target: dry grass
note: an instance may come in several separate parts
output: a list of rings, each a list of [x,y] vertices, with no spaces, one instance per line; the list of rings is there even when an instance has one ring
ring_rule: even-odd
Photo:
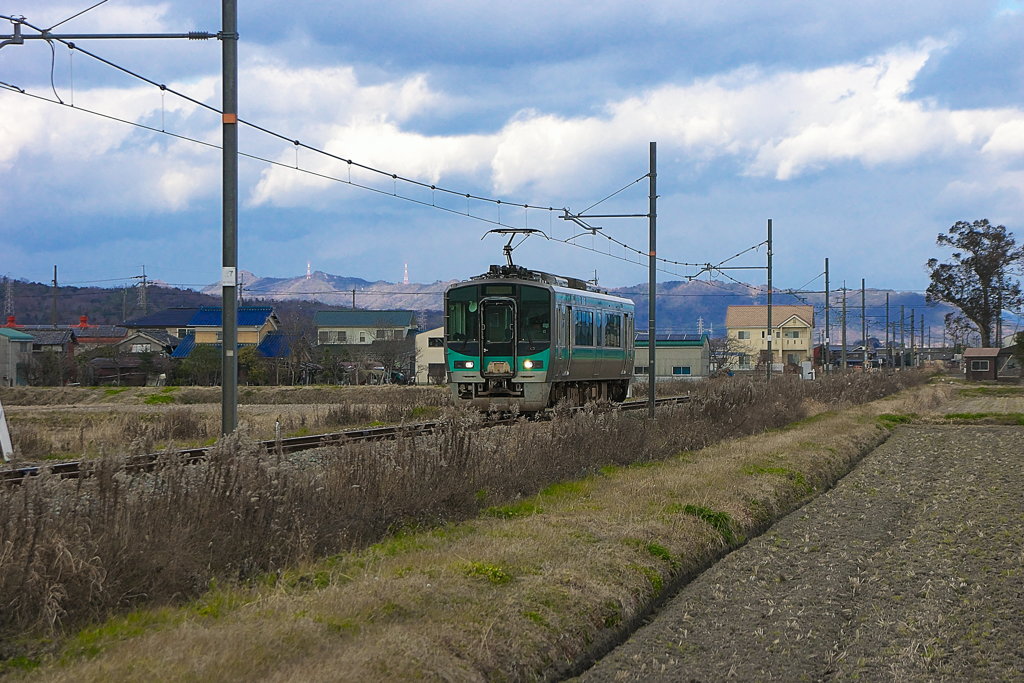
[[[0,497],[0,628],[4,634],[46,632],[57,635],[86,622],[139,605],[171,603],[202,592],[212,579],[274,584],[271,594],[335,585],[411,548],[436,544],[442,556],[462,558],[451,567],[411,572],[422,581],[456,572],[462,589],[537,580],[542,599],[560,606],[525,610],[520,616],[533,623],[558,623],[558,629],[582,630],[584,641],[636,613],[665,580],[703,562],[739,534],[787,508],[819,484],[813,468],[796,476],[787,466],[761,457],[740,479],[772,484],[750,504],[716,497],[729,486],[696,455],[687,485],[673,484],[673,502],[654,504],[660,526],[651,527],[649,496],[662,486],[649,477],[594,504],[586,502],[593,483],[619,481],[615,467],[652,462],[736,435],[778,427],[806,414],[808,404],[838,406],[898,388],[895,383],[920,381],[910,374],[888,378],[840,378],[836,382],[706,383],[697,402],[662,414],[653,425],[634,415],[597,409],[576,417],[561,416],[549,425],[523,424],[478,433],[473,414],[451,414],[447,429],[435,437],[365,445],[340,453],[324,452],[313,462],[264,457],[242,438],[224,442],[207,464],[187,468],[171,461],[148,477],[126,477],[115,459],[100,459],[95,478],[79,483],[41,477]],[[396,536],[368,554],[343,555],[307,573],[287,569],[341,549],[361,547],[393,530],[469,518],[483,509],[481,548],[458,552],[445,544],[469,533],[468,527]],[[609,570],[593,567],[599,582],[607,570],[615,574],[596,595],[614,595],[594,617],[588,597],[576,594],[575,584],[582,580],[588,596],[597,589],[578,575],[575,558],[585,548],[612,560]],[[536,519],[551,537],[519,543],[501,520]],[[541,561],[516,554],[537,543],[564,553]],[[727,515],[728,524],[713,532],[698,514],[701,510]],[[580,656],[580,643],[573,639],[564,659],[546,653],[546,667]],[[214,591],[194,610],[205,619],[222,613],[205,604],[219,599]],[[384,601],[369,620],[391,623],[394,610]],[[548,484],[603,472],[596,480],[552,486],[536,497]],[[611,533],[617,550],[591,545]],[[230,605],[250,599],[236,589],[228,592]],[[698,533],[676,537],[675,528],[697,529]],[[554,515],[564,500],[576,501],[570,509]],[[5,656],[26,650],[9,642]],[[498,663],[473,664],[490,672]],[[330,628],[346,632],[348,620]],[[458,594],[444,598],[443,604],[462,599]],[[650,585],[636,592],[636,580]],[[115,619],[114,634],[125,633]],[[551,587],[551,571],[561,578]]]
[[[0,391],[10,425],[16,462],[26,463],[52,459],[77,459],[108,455],[128,455],[209,444],[220,435],[220,388],[213,387],[115,388],[73,388],[19,387]],[[239,422],[255,439],[273,439],[279,426],[283,436],[297,436],[377,423],[389,424],[430,419],[438,414],[441,407],[451,403],[447,390],[435,387],[363,386],[355,387],[316,386],[310,387],[243,387],[240,392]]]

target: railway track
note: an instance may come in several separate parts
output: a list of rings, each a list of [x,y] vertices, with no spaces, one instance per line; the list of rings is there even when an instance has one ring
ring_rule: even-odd
[[[366,441],[395,439],[400,437],[430,434],[441,425],[440,421],[355,429],[338,432],[260,441],[261,445],[269,452],[285,454],[329,446]],[[63,478],[90,477],[90,460],[80,460],[0,470],[0,481],[7,483],[17,483],[27,478],[45,473],[57,475]],[[197,462],[206,458],[212,446],[159,452],[128,457],[124,467],[126,471],[145,471],[152,468],[160,459],[172,455],[186,462]],[[687,395],[656,399],[656,406],[674,405],[691,401],[691,397]],[[618,404],[618,410],[639,410],[647,408],[647,400],[635,400]],[[483,427],[491,427],[512,422],[519,418],[507,416],[491,416]],[[576,412],[584,408],[572,408]]]

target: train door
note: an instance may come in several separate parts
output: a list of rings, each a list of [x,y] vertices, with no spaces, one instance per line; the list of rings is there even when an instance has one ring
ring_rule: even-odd
[[[573,307],[568,305],[563,309],[562,326],[562,330],[561,334],[564,341],[565,351],[566,356],[562,374],[566,376],[570,375],[570,369],[572,361],[574,340],[573,337]]]
[[[510,299],[484,299],[482,303],[481,330],[482,334],[481,371],[484,376],[514,376],[516,364],[515,359],[516,319],[515,302]]]

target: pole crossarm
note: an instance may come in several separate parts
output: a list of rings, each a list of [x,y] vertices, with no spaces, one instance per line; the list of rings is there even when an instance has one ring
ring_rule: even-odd
[[[223,32],[213,33],[205,31],[194,31],[178,33],[53,33],[47,29],[35,26],[20,16],[0,15],[0,19],[10,21],[13,25],[13,34],[0,34],[0,48],[9,45],[22,45],[27,40],[59,41],[66,44],[69,48],[74,49],[74,44],[67,42],[73,40],[106,39],[186,39],[190,40],[229,39],[237,39],[237,34],[230,36]],[[22,33],[22,25],[39,33],[29,35]]]

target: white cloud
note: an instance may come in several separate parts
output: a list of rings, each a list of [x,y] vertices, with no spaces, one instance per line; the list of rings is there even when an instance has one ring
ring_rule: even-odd
[[[981,151],[986,154],[999,155],[1019,155],[1024,153],[1024,117],[998,125],[995,129]]]

